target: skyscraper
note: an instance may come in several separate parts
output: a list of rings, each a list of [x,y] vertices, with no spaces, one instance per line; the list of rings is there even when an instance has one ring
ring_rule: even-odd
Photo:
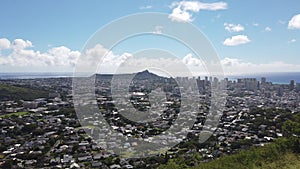
[[[262,77],[261,80],[261,84],[262,86],[266,85],[266,77]]]
[[[292,90],[294,89],[295,85],[294,80],[291,80],[290,82],[289,89]]]

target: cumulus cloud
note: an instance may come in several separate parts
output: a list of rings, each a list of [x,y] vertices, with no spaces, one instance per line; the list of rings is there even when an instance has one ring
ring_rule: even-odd
[[[200,59],[193,57],[193,55],[191,54],[187,54],[182,60],[183,63],[188,66],[199,66],[203,65],[203,61]]]
[[[94,47],[85,51],[83,55],[78,51],[73,51],[65,46],[53,47],[45,52],[42,52],[35,50],[29,48],[34,46],[30,41],[21,39],[17,39],[12,42],[4,38],[0,40],[0,49],[12,49],[9,53],[5,55],[0,54],[0,65],[23,67],[25,66],[40,67],[47,66],[45,67],[65,66],[69,68],[73,67],[77,64],[77,60],[82,57],[80,64],[86,65],[86,67],[92,66],[96,66],[100,63],[108,67],[116,68],[123,62],[132,56],[132,55],[128,53],[124,53],[120,55],[116,55],[111,51],[98,44]],[[104,55],[106,57],[100,57]]]
[[[177,7],[178,8],[174,8],[172,12],[169,16],[169,17],[172,21],[185,22],[190,22],[192,21],[191,16],[192,18],[192,14],[188,13],[190,12],[184,11],[181,9]]]
[[[15,40],[11,43],[7,39],[3,40],[4,39],[0,40],[0,44],[6,48],[4,49],[12,49],[12,52],[4,56],[0,54],[0,65],[23,66],[74,66],[78,57],[80,56],[80,52],[76,51],[72,51],[68,48],[63,46],[57,47],[52,48],[47,51],[43,53],[27,48],[33,47],[33,45],[30,41],[21,39],[17,39]]]
[[[230,32],[237,32],[244,31],[245,28],[241,25],[239,24],[235,25],[235,24],[224,23],[225,30],[229,31]]]
[[[225,58],[221,60],[221,64],[226,67],[229,67],[236,66],[240,64],[240,60],[235,58],[226,58],[228,57]]]
[[[190,22],[193,20],[192,17],[192,13],[195,13],[200,11],[201,10],[208,10],[212,11],[221,10],[227,9],[227,3],[223,2],[208,3],[204,3],[197,1],[181,1],[179,2],[173,2],[170,7],[172,8],[172,12],[169,16],[169,17],[172,21],[185,22]]]
[[[78,51],[72,51],[69,49],[63,46],[59,47],[56,47],[51,49],[44,53],[38,52],[40,51],[28,50],[23,50],[25,49],[20,50],[16,50],[12,52],[9,56],[7,56],[8,61],[9,62],[5,63],[13,66],[74,66],[78,57],[81,55]]]
[[[87,49],[84,53],[83,58],[79,61],[83,61],[84,62],[80,64],[91,65],[97,65],[100,63],[107,66],[111,66],[115,67],[118,66],[127,59],[132,56],[132,55],[128,53],[124,53],[120,55],[115,54],[111,51],[107,49],[100,44],[96,44],[93,48]]]
[[[269,27],[267,27],[266,26],[265,31],[269,32],[273,30]]]
[[[167,68],[177,73],[178,76],[186,76],[185,72],[178,69],[184,65],[191,70],[192,74],[195,75],[203,74],[207,73],[205,68],[206,64],[201,58],[195,57],[190,53],[181,58],[148,57],[136,58],[130,53],[116,54],[99,44],[92,48],[85,51],[83,55],[78,51],[74,51],[64,46],[56,47],[51,48],[45,52],[41,52],[29,48],[34,45],[29,41],[20,39],[11,42],[3,37],[0,41],[0,46],[2,50],[11,49],[11,52],[5,56],[0,54],[0,65],[19,66],[63,66],[71,67],[77,65],[77,60],[82,57],[88,57],[84,59],[88,59],[90,63],[98,64],[99,62],[103,73],[114,73],[122,65],[132,68],[140,67],[141,69],[144,65],[151,67]],[[287,63],[279,61],[275,62],[255,64],[257,63],[246,62],[240,59],[226,57],[226,58],[219,60],[223,68],[225,75],[230,75],[266,72],[288,72],[300,70],[300,65]],[[102,61],[99,60],[99,56],[105,56]],[[296,41],[296,39],[290,39],[291,43]],[[233,41],[237,38],[230,38]]]
[[[248,74],[258,73],[267,72],[290,72],[297,71],[300,69],[300,65],[295,64],[291,64],[280,61],[273,62],[267,63],[262,63],[258,64],[249,62],[245,62],[239,59],[233,58],[228,58],[228,57],[221,60],[221,63],[223,67],[225,75],[229,75]]]
[[[12,48],[15,49],[20,49],[18,50],[28,48],[30,47],[33,47],[32,42],[28,40],[19,39],[15,39],[12,44]]]
[[[226,75],[232,75],[251,74],[255,73],[272,72],[292,72],[300,70],[300,66],[299,64],[295,64],[287,63],[281,61],[277,61],[266,63],[257,63],[247,62],[240,59],[227,57],[225,58],[220,60],[220,63],[223,69],[223,73]],[[207,75],[209,72],[204,68],[209,64],[205,62],[200,58],[195,57],[191,54],[187,54],[187,55],[183,57],[180,61],[184,63],[191,71],[193,75]]]
[[[0,41],[0,51],[2,49],[6,49],[10,48],[10,44],[11,45],[9,40],[5,38],[1,38]]]
[[[288,29],[300,29],[300,14],[296,14],[298,15],[293,16],[290,20],[288,24]]]
[[[201,59],[194,56],[190,53],[181,58],[167,55],[154,55],[154,56],[146,54],[147,55],[138,55],[132,56],[126,59],[119,67],[115,67],[120,74],[120,72],[125,73],[131,73],[150,68],[150,69],[154,68],[155,69],[163,70],[174,76],[189,76],[189,74],[197,75],[192,73],[197,72],[206,72]],[[105,71],[110,70],[113,68],[104,67],[108,64],[102,64],[104,65],[100,68]],[[102,72],[104,71],[99,71]],[[115,72],[117,71],[112,71]]]
[[[243,35],[237,35],[235,36],[234,36],[230,38],[224,39],[226,40],[222,43],[226,46],[235,46],[248,43],[250,42],[250,40],[247,36]]]
[[[83,72],[94,73],[96,72],[101,73],[115,73],[118,68],[121,64],[132,56],[130,53],[116,54],[106,48],[100,44],[96,44],[96,45],[82,52],[80,56],[77,61],[76,66],[77,71]]]

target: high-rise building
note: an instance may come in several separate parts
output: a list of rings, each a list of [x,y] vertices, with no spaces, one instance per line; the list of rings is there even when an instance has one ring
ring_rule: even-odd
[[[205,85],[207,85],[208,87],[209,83],[208,78],[209,77],[205,76]]]
[[[219,81],[217,77],[214,77],[213,82],[213,86],[216,87],[218,86],[218,83]]]
[[[290,82],[289,89],[292,90],[296,87],[295,86],[294,80],[291,80]]]
[[[261,84],[262,86],[266,85],[266,77],[262,77],[261,80]]]
[[[246,78],[244,79],[243,80],[244,84],[246,89],[252,91],[256,91],[258,88],[259,84],[257,80],[255,79],[257,78]]]
[[[283,88],[284,88],[281,84],[277,90],[277,94],[280,98],[281,97],[283,96]]]

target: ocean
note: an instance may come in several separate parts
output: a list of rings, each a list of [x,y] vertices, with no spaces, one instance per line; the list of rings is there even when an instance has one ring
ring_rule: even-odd
[[[255,78],[259,81],[261,81],[261,77],[266,77],[266,81],[269,82],[271,82],[275,84],[289,84],[292,79],[293,81],[294,79],[295,83],[300,83],[300,72],[283,72],[279,73],[275,72],[277,73],[262,73],[247,75],[231,76],[227,77],[230,79],[247,78]]]
[[[51,78],[68,77],[72,77],[73,75],[73,73],[71,72],[64,72],[66,73],[61,72],[57,72],[53,73],[52,71],[51,73],[45,72],[20,72],[20,73],[15,72],[13,73],[0,73],[0,80],[18,79],[28,79],[45,78]]]

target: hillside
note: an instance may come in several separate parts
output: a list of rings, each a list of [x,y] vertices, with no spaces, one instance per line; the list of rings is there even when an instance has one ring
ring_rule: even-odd
[[[162,169],[180,169],[184,168],[201,169],[299,169],[300,167],[300,113],[296,113],[292,120],[288,120],[283,124],[284,137],[278,139],[274,142],[266,145],[262,147],[254,147],[254,146],[247,150],[242,150],[235,154],[221,157],[213,160],[209,162],[204,162],[200,154],[196,152],[194,155],[187,158],[183,156],[180,156],[173,159],[169,160],[167,164],[159,166]]]
[[[32,88],[14,86],[6,84],[1,84],[0,82],[0,101],[11,100],[33,100],[37,98],[46,97],[48,97],[49,93],[47,91],[35,89],[30,89]]]
[[[180,169],[184,168],[199,169],[284,169],[300,169],[300,155],[295,146],[299,145],[299,138],[285,139],[280,139],[275,142],[268,145],[264,147],[253,147],[248,150],[243,150],[235,154],[226,156],[213,160],[209,162],[200,162],[202,158],[198,155],[195,155],[188,159],[184,159],[183,157],[179,157],[175,159],[171,159],[166,165],[161,165],[160,168],[163,169]],[[187,163],[194,163],[197,164],[193,167],[188,166]]]

